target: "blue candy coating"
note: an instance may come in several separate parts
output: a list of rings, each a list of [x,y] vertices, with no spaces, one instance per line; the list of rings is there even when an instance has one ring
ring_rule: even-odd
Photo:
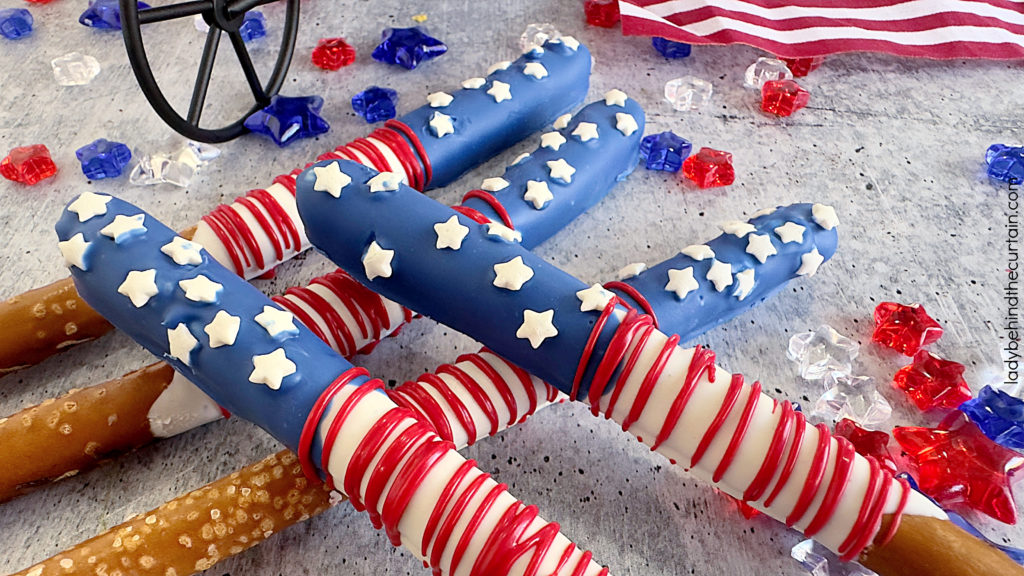
[[[441,41],[426,34],[425,30],[419,27],[409,28],[388,28],[383,31],[381,43],[374,49],[371,55],[374,60],[403,67],[410,70],[414,69],[422,62],[438,57],[447,51],[447,46]]]
[[[119,0],[90,0],[88,8],[80,15],[79,22],[84,25],[98,29],[107,30],[119,30],[121,29]],[[144,2],[138,0],[137,5],[139,10],[147,9],[151,7]]]
[[[1016,147],[999,144],[993,144],[986,150],[987,173],[988,177],[995,180],[1018,185],[1024,182],[1024,146]]]
[[[645,162],[645,167],[650,170],[655,170],[671,172],[679,172],[684,161],[692,152],[692,143],[670,131],[666,131],[656,134],[652,134],[644,137],[641,143],[639,152],[640,156]]]
[[[374,123],[394,118],[396,114],[397,91],[391,89],[377,86],[372,86],[352,96],[351,102],[354,111],[370,123]]]
[[[0,10],[0,34],[6,38],[13,40],[29,36],[32,33],[34,20],[31,14],[27,9],[21,8],[9,8]]]
[[[80,162],[84,175],[91,179],[115,178],[121,175],[131,159],[132,155],[130,149],[125,144],[100,138],[91,143],[76,150],[76,157]]]
[[[244,123],[245,127],[254,132],[268,136],[280,147],[284,147],[298,140],[326,133],[331,127],[319,114],[324,101],[320,96],[298,97],[288,97],[275,95],[268,106],[248,117]]]
[[[684,58],[690,56],[692,48],[690,44],[672,41],[661,37],[652,37],[652,45],[664,58],[675,59]]]
[[[996,390],[989,386],[984,386],[976,397],[962,404],[959,409],[968,415],[973,422],[981,429],[984,434],[998,444],[1014,450],[1024,451],[1024,401],[1000,390]]]
[[[245,13],[243,21],[238,30],[241,37],[245,43],[267,36],[266,23],[266,17],[259,11],[254,10]]]

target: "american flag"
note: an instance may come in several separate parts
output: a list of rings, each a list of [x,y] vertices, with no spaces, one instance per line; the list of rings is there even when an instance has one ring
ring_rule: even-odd
[[[852,51],[884,52],[901,56],[946,59],[961,58],[1024,59],[1024,0],[790,0],[783,2],[767,0],[620,0],[623,34],[657,36],[693,44],[747,44],[786,58],[803,58]]]

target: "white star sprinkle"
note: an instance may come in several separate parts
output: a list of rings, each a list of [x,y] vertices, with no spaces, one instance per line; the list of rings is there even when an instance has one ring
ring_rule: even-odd
[[[194,278],[179,281],[179,286],[185,293],[185,297],[190,300],[197,302],[208,303],[216,303],[220,294],[223,290],[223,286],[220,284],[211,280],[206,275],[200,275]]]
[[[713,283],[716,291],[721,292],[733,283],[733,278],[731,264],[714,259],[713,262],[706,275],[706,279]]]
[[[616,278],[621,281],[637,276],[648,268],[644,262],[635,262],[626,265],[617,271]]]
[[[546,181],[529,180],[526,185],[527,189],[523,197],[525,201],[532,203],[535,209],[541,210],[554,198]]]
[[[751,215],[751,219],[757,218],[762,216],[766,216],[771,214],[776,210],[772,208],[764,208]]]
[[[490,192],[494,192],[499,191],[509,186],[509,182],[503,178],[499,177],[493,177],[491,178],[484,179],[481,185],[481,189]]]
[[[511,64],[511,61],[501,61],[496,63],[489,67],[487,71],[487,75],[493,74],[495,72],[501,70],[507,70]]]
[[[566,140],[560,132],[553,131],[542,134],[541,139],[541,148],[549,148],[555,151],[559,150],[560,146],[566,142]]]
[[[745,251],[749,254],[753,255],[760,263],[764,264],[768,257],[777,254],[777,250],[771,242],[771,237],[767,234],[748,234],[748,243]]]
[[[432,108],[448,107],[454,99],[452,95],[442,91],[432,93],[427,96],[428,105]]]
[[[554,121],[553,126],[556,130],[560,130],[566,128],[571,120],[572,116],[568,113],[560,116]]]
[[[594,284],[590,287],[576,292],[576,296],[581,301],[580,312],[595,311],[603,311],[614,295],[599,284]]]
[[[562,43],[571,50],[574,51],[578,50],[580,45],[579,41],[572,36],[565,35],[560,38],[561,43]]]
[[[402,181],[401,175],[393,172],[380,172],[367,181],[370,193],[375,193],[387,191],[397,191]]]
[[[135,236],[141,235],[146,232],[147,228],[143,225],[145,216],[141,214],[130,216],[118,214],[111,223],[100,230],[101,234],[112,238],[116,244],[120,244],[125,241]]]
[[[528,309],[524,311],[524,321],[515,335],[519,338],[529,340],[532,348],[537,349],[543,342],[547,338],[556,336],[558,333],[552,322],[554,313],[553,309],[542,312],[538,312]]]
[[[553,161],[547,161],[546,163],[549,170],[549,175],[552,180],[557,180],[567,184],[571,184],[572,176],[576,171],[565,159],[561,158]]]
[[[234,344],[236,340],[240,325],[240,318],[229,314],[224,310],[219,310],[212,321],[204,327],[204,332],[208,335],[210,348],[216,348],[224,346],[230,346]]]
[[[709,246],[703,244],[701,245],[692,245],[688,246],[681,251],[681,254],[691,257],[695,260],[700,261],[710,258],[714,258],[715,254]]]
[[[179,236],[175,236],[171,242],[161,247],[160,251],[169,257],[179,266],[192,265],[198,265],[202,263],[201,251],[202,247],[199,243],[187,240]]]
[[[464,88],[469,89],[478,89],[486,84],[486,79],[479,77],[474,77],[463,81],[461,84]]]
[[[523,262],[522,256],[517,256],[511,260],[503,263],[495,264],[493,267],[496,276],[493,282],[494,286],[512,291],[518,291],[529,280],[533,277],[535,271]]]
[[[87,271],[88,267],[85,261],[85,256],[89,249],[92,243],[85,241],[83,233],[79,232],[66,241],[59,242],[58,246],[64,258],[66,267],[76,266],[83,271]]]
[[[436,248],[440,250],[446,248],[454,250],[460,250],[463,241],[469,232],[469,228],[461,224],[458,220],[457,216],[453,215],[445,222],[433,224],[434,230],[437,235]]]
[[[618,89],[612,89],[604,94],[604,99],[606,106],[617,106],[624,107],[628,97],[626,93]]]
[[[724,233],[733,235],[738,238],[742,238],[752,232],[756,231],[756,227],[746,222],[738,220],[733,220],[721,223],[720,222],[719,227]]]
[[[198,346],[198,340],[192,335],[187,326],[183,323],[179,323],[174,329],[167,329],[168,345],[168,356],[172,358],[180,361],[187,366],[191,366],[191,352]]]
[[[668,276],[669,280],[665,287],[666,291],[673,292],[681,300],[685,299],[690,292],[699,288],[699,285],[694,276],[693,267],[688,267],[684,269],[668,269]]]
[[[510,85],[496,80],[492,82],[492,87],[486,92],[493,97],[496,103],[499,103],[506,100],[511,100]]]
[[[528,153],[522,153],[514,159],[511,165],[517,165],[530,158],[532,156]]]
[[[788,243],[792,242],[801,243],[803,242],[803,234],[805,230],[805,227],[790,221],[781,226],[774,228],[775,233],[783,243]]]
[[[285,311],[275,307],[265,305],[262,312],[254,317],[254,320],[264,328],[271,337],[279,339],[286,337],[298,335],[299,331],[297,327],[294,323],[294,316],[291,312]]]
[[[448,134],[454,134],[454,127],[450,116],[447,115],[440,112],[435,111],[430,119],[429,124],[435,136],[441,138]]]
[[[488,236],[499,238],[507,242],[514,243],[521,242],[522,238],[521,232],[509,228],[499,223],[491,222],[485,225],[487,228],[486,232]]]
[[[754,287],[755,279],[755,272],[753,268],[738,273],[735,275],[736,285],[732,294],[735,296],[741,301],[746,298]]]
[[[283,349],[279,348],[268,354],[252,356],[252,360],[254,368],[249,377],[249,381],[255,384],[264,384],[272,390],[278,390],[284,378],[296,372],[296,365],[286,355]]]
[[[815,248],[810,252],[803,254],[801,258],[801,265],[796,273],[801,276],[806,276],[811,277],[816,273],[820,265],[824,262],[824,258],[816,248]]]
[[[598,128],[597,124],[588,122],[580,122],[571,134],[578,137],[583,143],[593,139],[598,139]]]
[[[827,230],[831,230],[837,226],[839,222],[836,212],[833,207],[817,203],[812,206],[812,215],[814,220],[818,225]]]
[[[339,162],[332,162],[324,166],[317,166],[313,168],[315,177],[314,190],[326,192],[335,198],[340,198],[341,190],[351,183],[351,177],[341,171]]]
[[[394,256],[394,250],[387,250],[382,248],[376,241],[372,241],[362,259],[364,270],[368,280],[371,281],[378,277],[389,278],[392,274],[392,268],[391,264]]]
[[[523,73],[526,75],[532,76],[537,79],[541,79],[548,76],[548,72],[542,64],[538,62],[529,62],[524,66]]]
[[[128,297],[136,308],[140,308],[146,304],[151,298],[160,292],[155,282],[156,273],[156,269],[149,269],[144,271],[133,270],[129,271],[125,279],[117,290],[119,293]]]
[[[620,131],[624,136],[629,136],[640,128],[639,127],[635,119],[632,115],[625,113],[616,113],[616,129]]]
[[[85,222],[96,216],[106,215],[107,211],[107,204],[113,198],[110,196],[86,191],[68,205],[67,210],[77,214],[80,222]]]

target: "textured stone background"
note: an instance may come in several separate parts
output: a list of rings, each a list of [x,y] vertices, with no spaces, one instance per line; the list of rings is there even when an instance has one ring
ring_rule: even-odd
[[[619,86],[647,107],[648,132],[671,129],[700,145],[733,152],[738,178],[732,187],[700,191],[663,173],[637,172],[598,206],[538,251],[589,282],[609,278],[620,266],[639,259],[657,263],[688,244],[715,237],[719,221],[746,217],[762,207],[807,200],[833,204],[841,214],[840,251],[813,279],[799,281],[760,308],[703,336],[725,367],[761,379],[775,394],[807,404],[820,392],[798,380],[784,353],[789,336],[826,322],[865,344],[856,369],[877,379],[896,409],[892,424],[934,424],[938,417],[919,414],[886,383],[906,359],[870,345],[871,312],[879,301],[922,302],[947,330],[935,351],[965,364],[973,390],[1000,380],[1007,190],[985,180],[983,152],[991,142],[1023,143],[1021,64],[913,61],[866,54],[835,56],[803,82],[812,94],[810,107],[787,120],[760,114],[755,93],[742,88],[743,69],[760,54],[747,47],[697,47],[689,60],[666,61],[653,52],[648,40],[584,26],[579,1],[492,2],[306,1],[296,56],[284,90],[287,95],[323,94],[331,133],[283,150],[255,136],[222,145],[223,155],[186,189],[130,187],[125,179],[86,183],[73,150],[101,136],[155,152],[180,141],[152,112],[135,85],[119,35],[85,28],[76,22],[85,0],[65,0],[31,8],[38,24],[34,37],[0,48],[0,150],[41,141],[50,147],[62,172],[34,189],[2,181],[0,192],[0,295],[6,297],[65,276],[51,227],[65,201],[87,189],[123,195],[179,230],[195,222],[203,213],[338,144],[370,131],[348,106],[352,94],[375,83],[399,90],[401,111],[412,110],[430,93],[482,72],[490,63],[515,56],[518,36],[529,22],[551,22],[587,43],[596,58],[590,98]],[[745,522],[723,499],[622,434],[614,424],[593,419],[580,407],[558,405],[519,428],[465,451],[481,464],[621,575],[802,574],[787,552],[800,537],[763,518]],[[273,440],[234,418],[159,444],[3,506],[0,523],[0,572],[23,568],[122,520],[278,449]],[[364,518],[343,505],[213,569],[215,574],[426,574],[409,554],[391,548]],[[151,361],[143,351],[116,333],[2,381],[0,411],[6,414],[69,389],[112,378]],[[420,319],[360,361],[386,379],[408,379],[475,347],[469,340]],[[204,39],[188,21],[176,21],[146,30],[151,62],[171,98],[187,99]],[[430,30],[449,45],[449,54],[412,72],[385,66],[368,58],[382,26],[412,26],[411,15],[426,12]],[[688,73],[714,81],[714,101],[699,114],[677,114],[661,98],[663,82]],[[97,57],[104,69],[89,87],[63,88],[53,82],[48,61],[74,49]],[[309,52],[321,36],[346,36],[360,51],[356,65],[327,74],[309,64]],[[321,256],[311,255],[283,266],[277,280],[258,283],[271,294],[329,269]],[[435,196],[452,202],[536,142],[526,141]],[[212,102],[246,94],[230,54],[222,53]],[[984,522],[987,531],[1024,547],[1024,531]],[[252,47],[255,57],[269,62],[278,53],[273,38]],[[283,4],[266,7],[270,27],[281,26]],[[26,5],[18,0],[2,0],[2,7]]]

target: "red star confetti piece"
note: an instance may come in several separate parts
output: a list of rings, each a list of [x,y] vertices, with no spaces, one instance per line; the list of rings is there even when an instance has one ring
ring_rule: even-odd
[[[971,391],[963,377],[964,366],[956,362],[943,359],[925,350],[921,350],[915,355],[911,364],[902,368],[895,374],[893,382],[896,387],[906,393],[918,408],[923,411],[935,408],[955,409],[972,397]]]

